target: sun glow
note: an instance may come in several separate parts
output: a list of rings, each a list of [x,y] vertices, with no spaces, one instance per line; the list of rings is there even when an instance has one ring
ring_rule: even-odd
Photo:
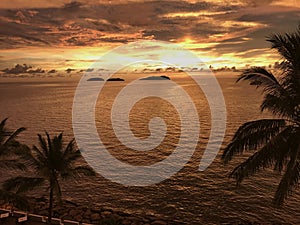
[[[192,44],[196,42],[191,38],[189,37],[185,37],[183,43],[186,44]]]

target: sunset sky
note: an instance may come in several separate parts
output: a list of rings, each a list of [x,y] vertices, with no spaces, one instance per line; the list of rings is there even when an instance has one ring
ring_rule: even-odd
[[[122,0],[116,1],[98,0],[72,2],[68,0],[35,0],[31,1],[15,0],[2,0],[0,4],[0,36],[1,40],[0,69],[13,66],[17,63],[26,63],[33,66],[48,69],[87,68],[105,52],[118,46],[139,40],[161,40],[180,44],[185,48],[195,52],[206,63],[215,67],[228,66],[243,67],[247,64],[256,65],[265,65],[272,64],[279,58],[269,48],[270,44],[264,40],[269,33],[293,31],[300,22],[300,0],[217,0],[195,1],[191,0],[159,1],[128,1]]]

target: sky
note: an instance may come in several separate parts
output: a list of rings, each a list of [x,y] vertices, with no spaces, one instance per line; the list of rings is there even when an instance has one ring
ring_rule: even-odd
[[[290,32],[295,30],[300,21],[300,0],[208,0],[204,1],[187,0],[161,1],[119,0],[115,1],[101,0],[81,1],[57,0],[35,0],[31,1],[17,0],[1,0],[0,5],[0,69],[11,67],[18,63],[25,63],[37,67],[48,69],[87,68],[102,55],[116,47],[141,40],[157,40],[175,43],[196,54],[207,64],[216,68],[226,66],[244,67],[248,65],[260,66],[272,64],[280,59],[274,50],[270,50],[270,44],[264,40],[272,33]],[[164,48],[157,51],[164,52]],[[165,54],[169,54],[166,49]]]

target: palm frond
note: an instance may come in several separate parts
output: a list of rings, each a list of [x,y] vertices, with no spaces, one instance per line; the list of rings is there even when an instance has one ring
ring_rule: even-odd
[[[33,167],[36,168],[40,168],[44,165],[46,164],[47,160],[46,156],[44,155],[42,151],[41,151],[35,146],[33,146],[31,151],[24,152],[21,156]]]
[[[298,105],[297,102],[293,101],[292,102],[290,97],[286,98],[285,96],[278,96],[270,94],[266,94],[261,105],[261,111],[268,110],[274,114],[275,115],[281,116],[286,118],[295,119],[295,111],[295,107]]]
[[[46,141],[42,136],[43,135],[38,134],[38,136],[39,144],[46,158],[48,155],[48,147]]]
[[[65,170],[61,172],[61,178],[64,180],[72,178],[76,178],[84,176],[95,176],[96,174],[96,173],[91,167],[87,166],[78,166],[76,167],[70,167],[63,169]]]
[[[250,83],[250,85],[254,85],[258,87],[262,87],[264,92],[265,96],[263,103],[261,106],[261,110],[264,111],[266,108],[276,115],[279,115],[285,117],[293,117],[294,108],[300,103],[296,101],[298,91],[294,91],[300,89],[299,77],[295,81],[295,78],[292,83],[291,80],[285,81],[281,78],[277,78],[270,72],[263,68],[259,67],[254,67],[244,71],[241,75],[237,80],[237,82],[241,80],[248,80]],[[285,76],[285,80],[288,76]],[[284,102],[286,104],[280,104]]]
[[[95,172],[91,167],[87,166],[77,166],[79,167],[75,167],[75,171],[77,175],[78,173],[79,177],[80,175],[89,176],[95,176],[96,174]]]
[[[21,160],[15,159],[0,159],[0,168],[5,169],[18,169],[24,171],[28,170],[27,169],[26,165],[23,163],[19,161]]]
[[[259,147],[265,144],[275,135],[280,132],[280,130],[284,128],[286,124],[285,120],[281,119],[264,119],[248,122],[239,127],[230,143],[224,150],[222,155],[222,159],[225,164],[232,160],[233,156],[242,153],[246,150],[254,150]]]
[[[48,132],[45,132],[46,134],[47,139],[48,151],[51,152],[53,151],[52,142],[52,141]]]
[[[65,160],[70,163],[72,163],[76,161],[80,158],[82,157],[80,150],[76,149],[78,150],[75,150],[75,152],[70,152],[67,156],[66,154]]]
[[[68,144],[64,152],[63,157],[64,159],[68,158],[68,156],[74,152],[75,150],[76,152],[75,145],[75,139],[73,138]]]
[[[22,127],[20,128],[19,128],[13,132],[8,130],[5,126],[6,124],[7,118],[0,123],[0,155],[4,156],[5,155],[10,155],[15,154],[15,150],[19,148],[21,145],[20,143],[15,140],[18,135],[26,129]]]
[[[300,127],[293,127],[286,141],[287,144],[289,145],[284,148],[279,148],[277,152],[276,153],[276,161],[274,166],[274,170],[277,171],[281,172],[287,164],[289,158],[294,157],[293,154],[300,144],[300,138],[299,140],[300,132]]]
[[[252,85],[256,86],[258,88],[262,88],[263,92],[267,94],[271,94],[276,96],[280,96],[284,95],[288,96],[288,94],[278,79],[272,72],[268,71],[264,68],[260,67],[252,67],[252,68],[245,70],[239,77],[236,82],[243,81],[249,81],[249,84]]]
[[[280,64],[280,68],[283,72],[283,76],[281,78],[281,83],[284,87],[289,93],[291,97],[299,97],[300,79],[300,40],[300,24],[297,29],[294,33],[277,34],[273,34],[268,37],[267,41],[271,42],[272,48],[277,50],[282,57],[284,61]]]
[[[7,190],[0,189],[0,200],[1,200],[17,208],[22,210],[26,210],[30,209],[30,205],[25,196],[20,195],[13,192],[5,191]]]
[[[243,179],[252,175],[258,172],[262,168],[269,167],[275,163],[278,153],[278,152],[283,151],[289,148],[289,139],[292,129],[293,131],[293,126],[288,126],[282,131],[270,140],[266,145],[256,152],[245,161],[239,165],[231,172],[230,176],[236,179],[238,184],[242,182]]]
[[[237,80],[237,82],[241,81],[242,80],[248,80],[250,83],[250,85],[254,85],[258,87],[262,87],[267,91],[277,92],[281,92],[282,87],[281,86],[277,79],[272,73],[268,71],[264,68],[260,67],[253,67],[251,68],[246,70],[241,74]]]
[[[17,194],[26,192],[35,188],[42,185],[43,184],[45,180],[44,178],[32,177],[25,177],[19,176],[6,180],[3,184],[3,189],[7,191],[15,191]]]
[[[0,124],[0,130],[4,130],[5,125],[7,120],[9,119],[7,118],[6,118],[2,120]]]
[[[54,136],[53,140],[52,141],[53,148],[57,151],[62,151],[63,147],[63,142],[62,137],[63,133],[61,133],[57,136]]]
[[[20,128],[19,128],[10,135],[9,136],[6,140],[3,145],[7,145],[13,140],[22,132],[26,130],[26,128],[22,127]]]
[[[298,26],[298,28],[295,32],[291,33],[279,34],[272,34],[266,39],[272,44],[271,48],[276,49],[281,56],[286,60],[295,66],[299,65],[299,62],[296,61],[299,59],[299,51],[297,51],[300,47],[300,26]]]
[[[288,164],[286,171],[282,178],[280,183],[279,184],[274,197],[274,202],[276,206],[282,206],[282,205],[284,201],[288,196],[288,195],[292,193],[294,188],[296,188],[298,184],[300,176],[300,163],[299,161],[295,161],[295,158],[291,158],[291,159]]]
[[[9,133],[6,128],[5,126],[6,124],[6,120],[7,122],[8,118],[6,118],[2,120],[0,124],[0,145],[2,145],[5,139]]]

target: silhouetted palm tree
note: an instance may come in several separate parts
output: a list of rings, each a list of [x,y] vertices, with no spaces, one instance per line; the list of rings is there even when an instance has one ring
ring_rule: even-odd
[[[0,168],[3,174],[5,170],[16,169],[25,170],[26,167],[20,160],[15,154],[22,149],[26,148],[26,146],[19,143],[15,138],[26,129],[22,127],[14,131],[10,131],[6,126],[7,117],[6,119],[2,120],[0,124]],[[21,209],[29,209],[29,204],[25,197],[19,194],[1,189],[0,190],[0,199],[3,201]]]
[[[261,107],[262,111],[267,110],[274,114],[274,119],[264,119],[245,123],[237,130],[231,142],[225,149],[222,156],[224,163],[228,163],[235,155],[251,150],[256,150],[254,154],[245,161],[239,165],[231,172],[230,176],[236,179],[239,184],[243,179],[254,174],[260,170],[269,167],[274,167],[274,170],[284,172],[275,194],[274,202],[277,206],[281,206],[289,194],[297,187],[300,176],[300,24],[298,28],[294,33],[275,34],[271,35],[267,39],[277,51],[283,59],[279,67],[279,71],[274,71],[276,75],[266,69],[258,67],[251,68],[243,72],[237,81],[246,80],[251,84],[263,89],[264,98]]]
[[[25,168],[24,164],[22,164],[19,160],[14,157],[14,153],[15,154],[17,149],[21,146],[20,143],[15,140],[18,135],[26,129],[22,127],[14,131],[10,131],[6,128],[6,124],[7,118],[3,120],[2,120],[0,124],[0,168],[3,169],[20,169],[24,170]]]
[[[5,190],[12,191],[13,189],[17,193],[23,193],[46,183],[49,188],[49,197],[48,220],[49,224],[51,222],[54,197],[56,194],[57,200],[61,201],[61,196],[60,179],[75,178],[81,175],[95,175],[94,171],[89,167],[75,165],[81,155],[80,151],[75,146],[74,139],[69,142],[66,147],[63,144],[63,134],[61,133],[57,136],[53,136],[52,140],[46,131],[46,139],[39,134],[38,133],[39,147],[34,146],[21,156],[29,163],[30,167],[34,169],[34,176],[28,177],[23,177],[21,176],[13,178],[5,182],[4,185]]]

